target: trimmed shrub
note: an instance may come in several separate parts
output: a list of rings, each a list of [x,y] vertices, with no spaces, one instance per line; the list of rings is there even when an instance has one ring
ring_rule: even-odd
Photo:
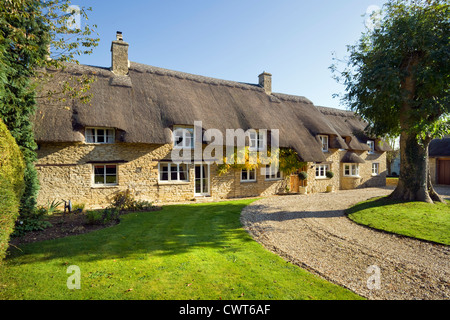
[[[307,180],[308,177],[307,172],[303,171],[302,171],[298,173],[298,176],[300,180]]]
[[[326,177],[330,179],[334,177],[334,173],[331,171],[327,171],[326,173]]]
[[[0,263],[5,258],[8,247],[10,236],[14,230],[14,225],[19,213],[20,200],[24,190],[24,175],[25,165],[22,154],[15,140],[12,136],[4,123],[0,120],[0,207]]]

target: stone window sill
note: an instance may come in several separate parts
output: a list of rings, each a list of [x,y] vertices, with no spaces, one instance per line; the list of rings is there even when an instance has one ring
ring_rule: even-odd
[[[91,189],[108,189],[117,188],[118,186],[118,184],[113,184],[115,185],[93,185],[92,184]]]
[[[188,185],[191,183],[188,181],[158,181],[158,185]]]

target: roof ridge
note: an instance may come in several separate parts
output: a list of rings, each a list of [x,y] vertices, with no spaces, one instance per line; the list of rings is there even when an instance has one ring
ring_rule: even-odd
[[[356,113],[350,110],[341,109],[329,107],[321,106],[315,106],[316,108],[324,114],[328,115],[345,116],[355,116],[356,114]]]
[[[239,88],[247,90],[264,91],[262,87],[257,84],[252,84],[229,80],[220,79],[206,76],[198,75],[190,73],[163,68],[144,64],[135,62],[130,62],[130,69],[143,73],[145,72],[155,74],[174,77],[187,80],[203,83],[215,85],[220,85]]]

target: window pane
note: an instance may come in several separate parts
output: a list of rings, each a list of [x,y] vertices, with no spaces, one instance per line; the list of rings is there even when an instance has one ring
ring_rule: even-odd
[[[246,180],[248,179],[248,175],[247,170],[243,169],[242,168],[241,174],[241,178],[242,180]]]
[[[116,165],[107,165],[106,168],[106,174],[111,175],[115,175],[117,171],[117,169]]]
[[[173,164],[171,164],[170,169],[170,174],[171,180],[178,180],[178,169],[177,165]]]
[[[94,178],[94,183],[97,184],[104,184],[104,175],[95,175]]]
[[[107,130],[106,131],[106,135],[107,133],[106,139],[106,143],[114,143],[114,130],[110,129],[109,129]]]
[[[250,180],[254,180],[256,179],[255,174],[255,170],[250,170],[249,173],[249,178]]]
[[[106,178],[106,183],[109,184],[115,184],[117,182],[117,178],[116,175],[107,175]]]
[[[86,129],[86,142],[89,143],[93,143],[95,142],[94,137],[94,129]]]
[[[95,165],[94,170],[95,175],[102,175],[103,177],[104,173],[104,166],[96,166]]]
[[[349,165],[345,165],[344,170],[344,175],[348,175],[346,176],[350,175],[350,166]]]
[[[189,180],[188,179],[188,175],[187,166],[186,164],[180,164],[180,180],[185,181]]]
[[[168,181],[168,165],[166,164],[160,164],[160,180],[163,181]]]

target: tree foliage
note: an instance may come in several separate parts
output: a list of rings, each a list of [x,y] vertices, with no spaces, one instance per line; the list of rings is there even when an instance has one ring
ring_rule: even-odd
[[[371,131],[377,135],[398,135],[406,129],[405,124],[407,124],[409,132],[417,133],[419,138],[428,135],[433,137],[440,136],[448,132],[448,118],[450,111],[449,94],[450,56],[449,41],[450,11],[448,1],[440,0],[392,0],[385,5],[381,21],[374,23],[375,28],[366,32],[355,46],[348,46],[349,56],[346,70],[338,74],[338,79],[346,85],[346,93],[343,100],[350,108],[360,114],[370,125]],[[415,88],[413,93],[401,88],[409,74],[414,73]],[[404,125],[400,121],[405,102],[411,106]],[[411,71],[413,60],[418,60]]]
[[[21,201],[21,215],[33,215],[36,204],[37,193],[39,188],[37,174],[34,164],[36,157],[35,151],[37,146],[34,140],[32,117],[35,111],[37,87],[52,77],[44,70],[51,68],[55,70],[62,70],[67,62],[75,62],[78,55],[90,53],[93,47],[97,44],[98,40],[90,37],[93,30],[87,26],[83,29],[79,28],[68,28],[68,22],[74,17],[71,11],[67,12],[70,4],[68,0],[5,0],[0,3],[0,84],[2,91],[0,97],[0,117],[4,122],[17,142],[23,154],[26,166],[24,175],[25,189]],[[68,84],[63,86],[66,96],[79,97],[83,100],[91,79],[77,81],[81,88],[74,89],[73,85]],[[56,96],[56,92],[50,92],[45,95],[49,97]],[[87,19],[84,8],[80,13]]]
[[[394,193],[396,197],[411,200],[422,200],[430,202],[430,196],[437,198],[429,180],[428,145],[432,138],[441,137],[449,132],[450,103],[449,99],[450,51],[449,39],[450,29],[450,8],[447,0],[391,0],[384,6],[380,21],[373,23],[375,27],[363,34],[357,44],[348,47],[349,57],[345,70],[338,73],[336,65],[331,66],[338,79],[344,83],[346,90],[343,100],[351,109],[359,114],[369,125],[368,130],[371,134],[379,136],[400,136],[401,156],[401,172],[399,186]]]

